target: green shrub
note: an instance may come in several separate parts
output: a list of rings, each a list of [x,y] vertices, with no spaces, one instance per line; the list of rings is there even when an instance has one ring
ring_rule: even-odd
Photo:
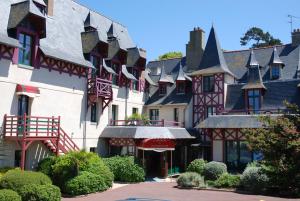
[[[206,161],[202,159],[197,159],[193,161],[192,161],[187,168],[187,171],[190,172],[195,172],[201,175],[203,175],[204,167],[206,163]]]
[[[3,201],[21,201],[21,197],[19,196],[17,192],[13,191],[14,190],[2,189],[4,190],[0,190],[0,200]]]
[[[206,164],[205,164],[203,173],[205,180],[213,180],[213,181],[218,179],[222,174],[227,173],[227,168],[226,164],[219,162],[213,161]]]
[[[3,167],[5,168],[0,168],[0,180],[4,174],[8,171],[13,169],[17,169],[16,168],[8,167]]]
[[[67,182],[66,185],[65,189],[67,194],[75,196],[76,195],[83,195],[91,193],[103,191],[108,189],[107,185],[106,185],[103,177],[99,175],[88,172],[81,172],[79,175],[72,179]]]
[[[116,157],[106,158],[104,160],[105,164],[110,168],[114,175],[115,181],[128,182],[141,182],[145,180],[145,170],[135,163],[134,158],[135,157],[127,157],[129,156],[124,157],[118,156],[114,156]]]
[[[49,157],[44,159],[39,162],[37,169],[37,171],[41,172],[49,176],[50,177],[52,177],[53,171],[52,167],[56,162],[57,157],[53,156],[51,156]]]
[[[268,178],[266,174],[264,174],[263,169],[259,167],[250,167],[246,168],[241,177],[241,185],[247,190],[257,193],[262,192],[266,186],[268,182]]]
[[[59,188],[55,186],[50,184],[42,185],[32,184],[28,184],[30,185],[24,185],[20,190],[20,194],[21,196],[23,201],[60,201],[61,199],[61,193]]]
[[[1,188],[15,190],[13,191],[19,192],[21,188],[25,185],[32,184],[44,185],[45,184],[52,184],[51,180],[50,179],[47,175],[44,174],[39,172],[23,171],[22,171],[18,169],[14,169],[16,170],[11,170],[4,174],[2,178],[1,177],[0,186]]]
[[[240,182],[240,176],[238,175],[233,175],[226,173],[222,174],[215,182],[214,180],[213,186],[217,188],[235,188],[239,186]]]
[[[205,183],[203,177],[199,174],[195,172],[187,172],[182,174],[181,174],[177,180],[177,182],[178,186],[183,187],[189,188],[196,187],[205,187]]]

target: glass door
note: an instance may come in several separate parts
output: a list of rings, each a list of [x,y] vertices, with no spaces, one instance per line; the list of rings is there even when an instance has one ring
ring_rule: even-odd
[[[24,121],[25,121],[23,117],[24,117],[24,114],[28,115],[29,111],[29,97],[24,95],[20,95],[22,96],[19,96],[18,101],[18,114],[19,118],[18,121],[18,135],[22,135],[24,130],[25,129],[23,125],[24,125]]]

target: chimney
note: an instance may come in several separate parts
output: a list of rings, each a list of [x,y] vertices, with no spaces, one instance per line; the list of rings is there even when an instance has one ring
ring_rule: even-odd
[[[203,53],[205,47],[204,42],[205,44],[205,33],[200,27],[196,27],[193,31],[190,31],[190,39],[187,45],[186,46],[186,62],[188,71],[192,71],[197,69],[199,67],[200,63]]]
[[[54,12],[54,0],[44,0],[47,6],[47,12],[48,16],[53,16]]]
[[[300,43],[300,29],[294,29],[294,31],[292,33],[292,46],[298,46]]]

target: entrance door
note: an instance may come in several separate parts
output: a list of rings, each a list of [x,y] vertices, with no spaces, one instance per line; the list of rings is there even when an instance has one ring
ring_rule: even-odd
[[[25,128],[23,127],[24,123],[23,115],[25,114],[27,115],[29,111],[29,97],[24,95],[20,95],[22,96],[19,96],[18,103],[18,116],[20,116],[19,120],[18,121],[18,135],[22,135]]]

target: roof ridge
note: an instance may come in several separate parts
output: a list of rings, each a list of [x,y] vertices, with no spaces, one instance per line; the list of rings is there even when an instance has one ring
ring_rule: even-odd
[[[120,25],[125,28],[127,28],[126,26],[119,22],[112,19],[113,18],[107,17],[107,16],[103,14],[98,11],[92,9],[85,5],[81,3],[77,2],[77,0],[69,0],[77,4],[78,5],[88,9],[88,10],[93,12],[111,21]]]
[[[272,45],[264,47],[257,48],[253,48],[238,50],[223,50],[224,53],[239,52],[247,51],[256,50],[265,49],[277,47],[281,47],[283,46],[290,45],[290,43],[286,44],[278,45]]]
[[[154,62],[158,62],[170,60],[181,59],[185,57],[183,55],[182,57],[178,57],[166,59],[158,60],[149,61],[148,63]]]

